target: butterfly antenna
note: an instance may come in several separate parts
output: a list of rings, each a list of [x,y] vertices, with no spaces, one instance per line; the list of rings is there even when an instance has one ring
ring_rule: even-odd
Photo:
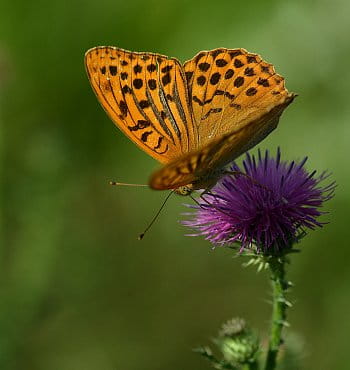
[[[124,183],[112,181],[109,181],[109,185],[118,186],[126,186],[143,187],[148,187],[148,185],[144,184],[136,184]]]
[[[157,213],[155,215],[152,220],[146,228],[143,233],[141,233],[138,237],[139,240],[142,240],[146,232],[149,230],[156,220],[167,202],[170,197],[174,192],[174,190],[172,190],[167,196],[163,202]]]

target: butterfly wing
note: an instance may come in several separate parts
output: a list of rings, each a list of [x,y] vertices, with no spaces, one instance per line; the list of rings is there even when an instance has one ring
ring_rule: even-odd
[[[199,146],[203,146],[214,139],[229,133],[254,121],[265,115],[275,107],[284,104],[290,98],[290,93],[285,89],[284,80],[280,75],[276,74],[273,66],[263,60],[259,55],[250,53],[243,49],[228,49],[220,48],[201,52],[183,65],[187,79],[190,100],[192,105],[194,121],[197,129]]]
[[[292,100],[294,96],[285,89],[283,78],[275,73],[273,66],[263,61],[258,55],[249,53],[243,49],[218,49],[200,53],[182,66],[176,59],[153,53],[136,53],[113,47],[97,47],[88,51],[85,56],[86,69],[92,86],[101,104],[116,125],[133,141],[142,149],[153,157],[166,165],[150,177],[150,186],[156,189],[170,189],[195,182],[199,187],[202,180],[213,175],[215,171],[259,142],[277,125],[279,117],[283,110]]]
[[[152,174],[149,184],[151,188],[158,190],[173,189],[189,184],[193,184],[193,189],[204,189],[216,182],[223,172],[220,173],[221,168],[254,146],[264,138],[277,126],[279,118],[283,111],[294,99],[294,95],[290,94],[288,98],[282,103],[274,107],[268,112],[245,125],[235,129],[231,132],[213,140],[200,148],[199,150],[191,152],[164,166],[156,172]]]
[[[147,153],[160,162],[167,163],[192,150],[197,147],[195,127],[192,120],[192,116],[183,69],[177,59],[153,53],[140,53],[127,51],[116,47],[96,47],[86,52],[85,59],[85,65],[92,88],[101,104],[114,123],[134,142]]]

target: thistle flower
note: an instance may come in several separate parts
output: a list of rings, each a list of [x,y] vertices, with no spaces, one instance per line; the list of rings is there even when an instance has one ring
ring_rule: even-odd
[[[258,252],[274,253],[290,247],[306,229],[313,229],[324,225],[316,219],[323,213],[319,209],[325,201],[330,199],[334,194],[335,182],[320,188],[319,183],[330,175],[325,172],[315,178],[316,171],[309,173],[304,167],[307,157],[299,162],[281,161],[280,149],[278,148],[276,158],[270,158],[268,150],[263,157],[259,150],[257,159],[247,153],[241,168],[234,162],[230,169],[237,174],[224,177],[210,192],[199,199],[198,205],[192,206],[196,211],[188,214],[193,218],[182,223],[198,232],[190,236],[202,235],[216,245],[228,245],[236,242],[240,243],[240,250],[256,246]]]

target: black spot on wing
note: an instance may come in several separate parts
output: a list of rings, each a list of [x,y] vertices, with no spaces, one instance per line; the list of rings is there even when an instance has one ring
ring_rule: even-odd
[[[221,74],[217,72],[213,74],[210,79],[210,83],[213,85],[216,85],[219,81],[221,77]]]
[[[156,80],[154,79],[149,79],[148,81],[148,85],[150,89],[151,90],[155,90],[157,86],[156,84]]]
[[[236,108],[234,109],[240,110],[241,109],[241,105],[236,103],[232,103],[231,102],[230,107]]]
[[[197,96],[193,96],[192,99],[193,101],[197,103],[201,106],[205,105],[204,104]]]
[[[162,140],[163,142],[163,137],[160,136],[158,139],[158,141],[156,147],[155,145],[153,149],[155,150],[160,148],[161,146]]]
[[[215,113],[220,113],[222,110],[222,108],[212,108],[200,119],[203,120],[204,120],[208,118],[210,114]]]
[[[245,75],[248,76],[253,76],[255,75],[254,70],[253,68],[247,67],[244,72]]]
[[[257,93],[257,89],[253,87],[249,88],[246,92],[247,97],[248,96],[252,96],[256,94]]]
[[[201,86],[205,85],[206,81],[206,77],[204,75],[200,75],[202,76],[197,77],[197,84]]]
[[[235,59],[234,61],[234,65],[236,68],[240,68],[244,65],[241,61],[240,59]]]
[[[206,62],[205,62],[198,64],[199,69],[203,72],[205,72],[210,68],[210,64]]]
[[[154,151],[159,154],[163,154],[167,152],[169,148],[168,144],[167,143],[163,151],[159,151],[158,149],[160,149],[162,144],[163,138],[161,135],[158,139],[157,145],[155,147],[154,145],[153,151]]]
[[[166,73],[162,78],[162,82],[164,86],[165,86],[171,82],[171,78],[170,73]]]
[[[143,85],[143,83],[142,79],[134,79],[133,81],[133,85],[135,88],[136,89],[141,89]]]
[[[227,65],[228,63],[226,60],[222,59],[217,59],[215,62],[216,66],[221,67],[223,67]]]
[[[248,54],[247,59],[247,63],[257,63],[256,57],[254,56],[249,56]]]
[[[228,69],[226,72],[224,77],[226,78],[224,79],[230,79],[234,74],[234,70],[232,69]]]
[[[264,87],[269,87],[269,83],[268,80],[260,77],[257,82],[257,84],[262,85]]]
[[[147,69],[149,72],[153,72],[156,71],[157,68],[155,64],[151,63],[152,64],[147,65]]]
[[[199,63],[198,62],[205,54],[204,52],[200,52],[199,54],[195,56],[194,61],[195,64]]]
[[[220,90],[216,90],[214,94],[216,96],[223,95],[228,98],[232,100],[235,96],[234,94],[231,94],[227,91]]]
[[[128,108],[126,102],[122,100],[119,103],[119,105],[121,112],[124,118],[125,117],[126,117],[128,112]]]
[[[237,87],[239,87],[243,85],[244,83],[244,77],[240,76],[236,78],[234,82],[234,86]]]
[[[151,125],[149,121],[143,120],[138,120],[136,125],[132,126],[128,126],[128,129],[131,131],[136,131],[144,129],[150,126]],[[141,136],[141,139],[143,142],[147,141],[147,137],[149,135],[153,132],[152,131],[148,131],[148,132],[143,133],[142,137],[145,133],[146,139],[144,140],[143,140]]]
[[[237,56],[242,55],[242,52],[239,50],[232,50],[234,51],[230,51],[228,54],[230,55],[231,59],[232,59]]]
[[[214,59],[220,54],[224,52],[224,50],[222,49],[218,49],[211,51],[210,55],[211,53],[211,55]]]
[[[134,67],[134,73],[137,74],[142,72],[142,66],[141,66],[138,64],[137,63]]]
[[[140,107],[143,109],[147,108],[151,105],[150,104],[148,100],[141,100],[139,103]]]
[[[148,136],[152,134],[154,132],[152,131],[145,131],[143,134],[142,132],[141,139],[143,142],[147,142],[148,138]]]
[[[118,75],[117,74],[117,67],[115,66],[109,66],[109,70],[111,75],[114,76]]]
[[[128,86],[126,85],[122,87],[122,90],[123,94],[127,94],[132,92],[131,88]]]
[[[171,65],[169,65],[164,67],[161,69],[162,74],[163,73],[171,72],[169,71],[174,67]]]
[[[214,94],[216,96],[224,95],[226,93],[222,90],[216,90]]]
[[[192,78],[193,74],[193,71],[189,71],[185,72],[185,75],[187,83],[189,83]]]

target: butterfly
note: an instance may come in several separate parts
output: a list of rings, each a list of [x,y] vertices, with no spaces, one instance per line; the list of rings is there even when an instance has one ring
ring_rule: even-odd
[[[160,190],[171,189],[181,195],[188,195],[195,189],[210,189],[225,173],[225,166],[230,162],[257,144],[276,128],[281,114],[292,101],[296,95],[286,90],[283,77],[275,73],[274,66],[266,62],[257,54],[252,54],[243,49],[233,49],[219,48],[213,50],[200,52],[182,65],[177,59],[154,53],[144,52],[132,52],[117,47],[103,46],[89,49],[85,55],[85,65],[91,85],[102,106],[114,123],[137,145],[164,166],[150,176],[149,185],[152,189]]]

